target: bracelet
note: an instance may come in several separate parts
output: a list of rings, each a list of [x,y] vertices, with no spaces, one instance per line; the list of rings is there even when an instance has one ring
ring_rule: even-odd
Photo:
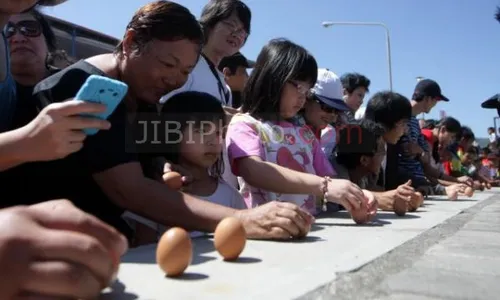
[[[330,180],[330,177],[326,176],[323,178],[322,187],[323,196],[322,207],[322,211],[325,212],[327,211],[327,205],[328,199],[327,201],[328,195],[328,184]]]

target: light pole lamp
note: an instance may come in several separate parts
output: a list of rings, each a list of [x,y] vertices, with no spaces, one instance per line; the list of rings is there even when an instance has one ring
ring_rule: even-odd
[[[336,25],[345,26],[372,26],[381,27],[385,29],[386,35],[387,57],[388,64],[389,80],[389,86],[391,91],[393,90],[392,73],[392,64],[391,51],[390,38],[389,29],[384,23],[366,22],[338,22],[324,21],[326,22],[322,22],[322,26],[326,28]]]

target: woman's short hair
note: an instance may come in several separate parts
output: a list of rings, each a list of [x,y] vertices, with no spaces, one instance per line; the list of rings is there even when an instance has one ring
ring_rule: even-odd
[[[153,40],[170,41],[176,41],[186,39],[194,42],[200,45],[200,52],[203,42],[203,35],[201,27],[193,14],[185,7],[177,3],[161,0],[144,5],[136,12],[127,26],[126,30],[132,30],[136,33],[133,37],[133,50],[139,51],[150,42]],[[115,53],[121,53],[123,49],[123,42],[120,42],[116,48]]]

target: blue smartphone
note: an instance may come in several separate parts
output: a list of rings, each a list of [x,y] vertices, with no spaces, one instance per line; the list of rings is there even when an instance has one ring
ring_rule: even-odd
[[[128,86],[123,82],[106,77],[97,75],[90,75],[82,86],[75,97],[75,99],[90,102],[98,103],[106,105],[106,111],[98,114],[82,114],[85,116],[99,118],[105,120],[110,116],[125,96],[128,90]],[[88,128],[83,130],[87,135],[93,135],[97,133],[99,129],[92,128]]]

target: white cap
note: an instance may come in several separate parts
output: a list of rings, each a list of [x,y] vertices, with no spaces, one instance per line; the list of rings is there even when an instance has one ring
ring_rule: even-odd
[[[343,100],[343,87],[340,78],[336,74],[332,72],[327,69],[322,68],[318,70],[318,77],[316,83],[311,91],[316,97],[320,101],[328,106],[336,109],[342,111],[348,111],[349,107],[347,106]]]

